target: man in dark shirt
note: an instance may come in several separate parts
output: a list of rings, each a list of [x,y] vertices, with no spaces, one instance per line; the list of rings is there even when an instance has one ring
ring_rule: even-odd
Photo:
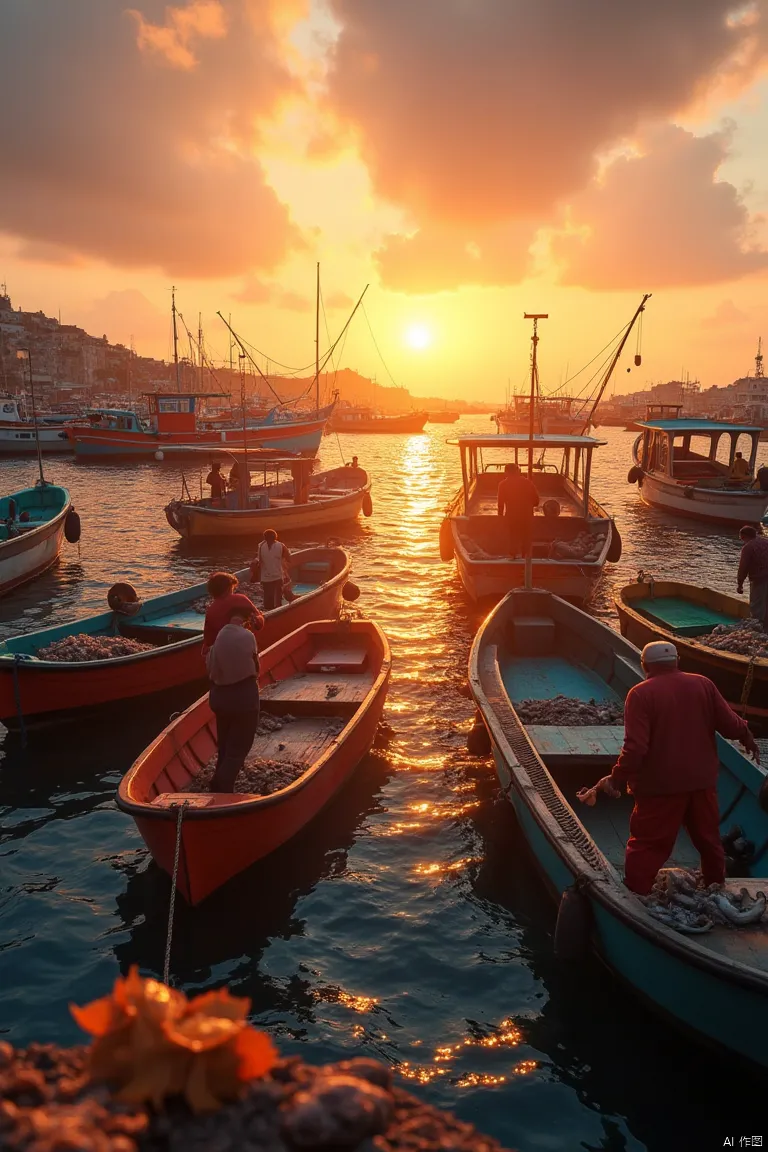
[[[742,546],[737,578],[738,593],[743,594],[744,579],[749,578],[750,584],[750,609],[752,616],[760,621],[765,629],[768,612],[768,538],[758,534],[753,526],[744,526],[740,531]]]
[[[217,572],[210,577],[207,583],[207,590],[212,599],[205,613],[203,655],[205,656],[221,630],[230,620],[232,610],[236,607],[244,609],[247,613],[249,630],[255,632],[264,627],[264,616],[245,594],[235,592],[238,582],[237,578],[233,573]]]
[[[220,463],[213,463],[210,471],[206,479],[206,484],[210,486],[211,490],[211,499],[214,501],[221,501],[225,493],[226,487],[226,483],[221,471],[221,467]]]
[[[517,464],[506,464],[505,475],[498,487],[498,515],[504,519],[509,539],[510,554],[513,558],[519,555],[526,556],[531,546],[533,529],[534,510],[539,501],[538,493],[532,481],[523,475]]]
[[[704,884],[723,884],[725,876],[724,853],[720,837],[717,780],[719,768],[716,733],[739,742],[759,762],[758,748],[746,723],[738,717],[708,678],[679,671],[675,645],[656,641],[645,646],[641,657],[646,680],[630,689],[625,702],[625,735],[622,749],[611,774],[601,779],[596,788],[618,799],[625,784],[635,797],[625,861],[625,884],[640,896],[649,894],[657,873],[671,856],[680,827],[684,826],[701,858]]]

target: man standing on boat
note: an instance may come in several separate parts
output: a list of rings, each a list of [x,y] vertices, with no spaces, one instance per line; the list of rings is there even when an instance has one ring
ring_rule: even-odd
[[[216,767],[210,786],[212,792],[233,792],[238,775],[252,746],[259,719],[258,656],[255,636],[245,627],[250,615],[250,607],[236,604],[230,608],[228,622],[221,628],[206,658],[210,681],[209,703],[216,718],[218,751]]]
[[[498,515],[504,519],[509,541],[510,555],[514,558],[519,555],[526,557],[532,541],[534,510],[539,502],[538,492],[531,480],[522,475],[520,468],[517,464],[506,464],[505,475],[498,486]]]
[[[260,580],[262,586],[264,610],[267,611],[279,607],[282,603],[286,578],[285,571],[290,560],[290,553],[287,547],[278,540],[276,530],[266,529],[263,534],[263,539],[259,546],[256,558],[251,566],[253,578]],[[295,599],[292,593],[287,599]]]
[[[679,671],[675,645],[658,641],[644,646],[641,663],[647,679],[630,690],[625,702],[625,735],[622,750],[611,774],[601,779],[595,788],[617,799],[626,785],[634,797],[625,862],[625,885],[640,895],[649,895],[657,873],[671,857],[680,828],[684,826],[700,857],[705,886],[725,882],[725,857],[720,835],[717,781],[719,767],[716,734],[738,742],[759,762],[758,748],[746,722],[738,717],[708,678]]]
[[[749,578],[750,586],[749,602],[751,615],[760,621],[765,629],[768,612],[768,537],[759,535],[754,527],[749,525],[742,527],[739,534],[742,542],[742,547],[737,577],[738,594],[743,594],[744,579]]]
[[[207,590],[212,599],[206,610],[204,626],[203,645],[203,655],[205,656],[214,643],[220,631],[229,622],[231,611],[236,607],[245,611],[249,629],[254,632],[262,629],[264,625],[264,617],[253,602],[244,594],[235,592],[239,580],[233,573],[223,572],[213,573],[207,583]]]

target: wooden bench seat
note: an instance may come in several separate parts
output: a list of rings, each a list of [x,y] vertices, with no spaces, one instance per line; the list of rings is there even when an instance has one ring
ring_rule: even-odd
[[[261,689],[261,697],[264,702],[303,704],[326,704],[333,706],[343,703],[362,703],[374,683],[374,675],[371,671],[360,673],[338,672],[322,674],[312,673],[299,674]]]
[[[317,650],[316,654],[306,663],[306,672],[313,672],[335,671],[343,672],[362,672],[365,666],[367,655],[367,649],[355,647],[339,648],[328,647]]]

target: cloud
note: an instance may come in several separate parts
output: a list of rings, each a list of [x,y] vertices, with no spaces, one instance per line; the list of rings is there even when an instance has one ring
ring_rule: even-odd
[[[731,133],[729,129],[699,137],[669,124],[649,134],[643,142],[643,155],[617,157],[599,180],[571,204],[571,221],[578,231],[553,238],[553,255],[565,263],[562,282],[601,289],[637,289],[708,284],[735,279],[768,266],[768,253],[757,242],[757,229],[761,219],[753,219],[734,185],[715,179],[718,169],[728,154]]]
[[[731,328],[735,326],[745,326],[754,322],[754,318],[747,312],[737,307],[732,299],[726,299],[719,303],[712,314],[702,319],[700,323],[702,328],[706,329],[717,328]]]
[[[327,308],[331,310],[344,310],[351,309],[356,301],[344,291],[333,291],[324,298],[324,302]]]
[[[239,302],[257,306],[269,304],[284,310],[305,312],[310,309],[313,304],[311,299],[292,290],[286,290],[277,284],[264,282],[256,277],[249,277],[238,292],[234,293],[232,298]]]
[[[258,159],[261,126],[301,93],[279,23],[281,0],[197,0],[165,9],[155,0],[143,0],[139,9],[127,10],[122,0],[5,0],[0,45],[0,105],[7,111],[0,121],[0,153],[4,162],[0,187],[0,229],[32,245],[56,245],[61,250],[123,266],[155,267],[170,277],[225,277],[256,269],[271,270],[304,240],[268,183]]]
[[[480,225],[541,215],[589,183],[597,169],[597,156],[636,132],[641,123],[667,118],[699,98],[739,61],[741,85],[747,84],[766,57],[766,31],[762,0],[745,16],[742,0],[649,0],[642,4],[586,0],[407,0],[329,0],[339,31],[329,59],[326,96],[342,132],[354,132],[378,194],[410,211],[416,225]]]
[[[79,310],[76,317],[63,317],[63,322],[74,323],[86,330],[89,334],[99,336],[106,333],[112,343],[117,342],[129,346],[132,338],[140,355],[144,349],[161,347],[169,342],[170,319],[168,311],[164,312],[149,301],[143,293],[135,289],[111,291],[103,297],[94,300],[88,308]]]
[[[469,285],[502,285],[519,282],[532,270],[532,259],[529,251],[537,230],[536,225],[525,221],[513,222],[489,227],[463,230],[457,227],[428,226],[411,235],[394,234],[387,236],[375,255],[382,283],[386,288],[417,294],[432,293]]]

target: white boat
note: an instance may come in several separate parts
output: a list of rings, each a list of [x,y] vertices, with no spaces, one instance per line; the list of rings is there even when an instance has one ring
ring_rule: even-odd
[[[69,492],[65,488],[40,480],[34,487],[20,490],[0,499],[0,595],[6,593],[39,575],[55,563],[59,554],[68,516],[72,513],[74,521],[70,526],[72,540],[77,537],[79,521],[72,510]]]
[[[18,399],[11,396],[1,396],[0,401],[0,455],[36,454],[37,450],[34,422],[22,412]],[[73,449],[63,424],[72,421],[72,415],[38,414],[37,420],[40,448],[41,452],[68,452]]]
[[[642,430],[633,446],[633,465],[628,476],[629,483],[637,483],[641,499],[648,505],[679,515],[734,526],[761,523],[768,507],[768,492],[754,487],[752,479],[730,480],[729,475],[741,437],[749,439],[743,453],[753,476],[761,430],[760,426],[704,419],[680,418],[678,406],[659,406],[638,424]],[[719,449],[724,436],[727,453]]]
[[[587,435],[536,435],[532,442],[526,434],[462,436],[448,442],[459,446],[461,457],[462,485],[448,507],[440,532],[440,549],[443,560],[454,558],[463,586],[473,601],[497,600],[513,589],[524,585],[526,560],[510,558],[506,530],[497,513],[497,491],[506,463],[518,463],[526,473],[531,442],[533,446],[532,480],[541,499],[533,520],[532,584],[575,602],[585,601],[601,575],[606,561],[617,562],[621,554],[621,539],[612,519],[590,495],[590,475],[593,450],[605,443]],[[592,537],[592,542],[582,556],[566,555],[574,539]],[[502,457],[487,459],[485,455],[501,450]]]

